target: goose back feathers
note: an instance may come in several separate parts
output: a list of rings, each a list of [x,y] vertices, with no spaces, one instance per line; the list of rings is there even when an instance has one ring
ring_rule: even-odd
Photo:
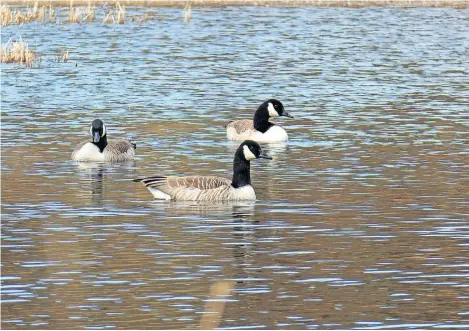
[[[201,200],[210,201],[233,200],[255,200],[256,196],[252,187],[247,188],[239,190],[234,189],[231,185],[231,181],[221,177],[211,176],[198,176],[176,177],[154,176],[135,180],[140,181],[148,188],[155,198],[169,200]]]

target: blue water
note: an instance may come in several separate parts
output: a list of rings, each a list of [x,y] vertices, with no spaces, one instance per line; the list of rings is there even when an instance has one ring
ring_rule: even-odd
[[[20,35],[42,59],[31,68],[2,63],[2,156],[2,329],[198,328],[210,296],[210,286],[226,281],[234,285],[227,298],[219,328],[314,329],[360,328],[375,329],[469,328],[468,289],[469,171],[468,9],[442,8],[316,8],[230,7],[226,8],[192,8],[192,21],[185,23],[180,8],[152,8],[154,19],[140,24],[107,25],[103,23],[10,25],[1,29],[2,42]],[[203,203],[154,201],[146,188],[131,181],[134,177],[159,173],[171,175],[215,175],[230,178],[235,143],[227,142],[223,126],[232,119],[250,118],[259,104],[271,96],[281,100],[295,119],[278,119],[291,138],[287,144],[263,146],[275,160],[252,162],[252,180],[259,201],[248,203]],[[116,165],[78,165],[69,160],[75,144],[87,138],[91,121],[98,116],[107,124],[109,139],[127,137],[138,143],[136,163]],[[69,49],[68,63],[56,62],[57,48]],[[128,15],[142,15],[146,9],[127,7]],[[98,7],[98,19],[105,13]]]

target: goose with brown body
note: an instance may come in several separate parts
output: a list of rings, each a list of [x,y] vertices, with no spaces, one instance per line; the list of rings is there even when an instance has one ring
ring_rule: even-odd
[[[236,151],[233,163],[233,175],[232,180],[214,176],[189,176],[185,177],[165,176],[153,176],[144,178],[136,179],[134,181],[143,183],[153,195],[155,199],[174,200],[193,200],[206,201],[241,200],[256,200],[256,195],[251,185],[250,170],[250,161],[259,158],[272,159],[264,153],[258,143],[249,140],[243,142]]]

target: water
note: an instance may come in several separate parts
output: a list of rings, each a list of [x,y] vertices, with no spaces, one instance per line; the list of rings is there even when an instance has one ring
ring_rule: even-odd
[[[43,56],[41,64],[30,70],[2,63],[2,328],[93,329],[124,328],[197,328],[212,285],[221,280],[234,281],[234,291],[227,300],[219,328],[323,329],[346,328],[381,329],[468,328],[469,169],[468,10],[416,8],[194,8],[191,23],[183,23],[181,8],[158,8],[158,21],[120,25],[74,24],[10,26],[2,29],[3,40],[20,35]],[[271,96],[280,99],[296,119],[278,119],[292,138],[287,144],[264,147],[275,159],[253,161],[252,176],[258,202],[209,204],[153,201],[149,192],[141,185],[132,182],[133,177],[158,173],[173,175],[203,174],[230,177],[233,153],[238,144],[226,141],[223,125],[235,118],[250,118],[258,104]],[[138,143],[136,164],[108,165],[79,165],[68,160],[75,145],[87,137],[89,125],[97,116],[106,122],[110,138],[127,137]],[[70,49],[70,63],[56,63],[54,59],[58,46]],[[127,10],[143,13],[141,7]]]

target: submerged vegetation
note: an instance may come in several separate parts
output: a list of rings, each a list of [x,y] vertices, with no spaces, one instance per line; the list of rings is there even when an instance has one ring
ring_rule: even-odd
[[[11,39],[6,43],[1,45],[1,63],[16,63],[23,64],[29,67],[31,67],[36,60],[37,62],[37,57],[35,53],[29,49],[28,44],[22,40],[21,36],[19,41],[14,41]]]

